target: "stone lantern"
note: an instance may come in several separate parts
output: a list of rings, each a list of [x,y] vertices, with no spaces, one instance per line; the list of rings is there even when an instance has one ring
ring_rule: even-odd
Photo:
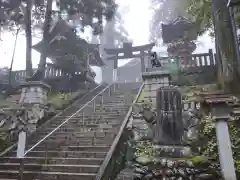
[[[169,56],[173,56],[184,57],[188,56],[192,54],[196,48],[196,44],[193,41],[197,39],[197,32],[195,28],[195,23],[192,22],[183,17],[180,16],[173,21],[167,24],[162,24],[162,34],[163,42],[168,45],[167,51],[168,51]]]

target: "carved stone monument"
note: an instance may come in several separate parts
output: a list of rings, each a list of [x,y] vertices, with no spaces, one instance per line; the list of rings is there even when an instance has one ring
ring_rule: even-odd
[[[177,145],[181,144],[183,135],[184,135],[184,127],[182,117],[182,107],[181,94],[178,88],[170,86],[166,87],[162,87],[157,90],[157,121],[154,134],[154,142],[163,145]]]

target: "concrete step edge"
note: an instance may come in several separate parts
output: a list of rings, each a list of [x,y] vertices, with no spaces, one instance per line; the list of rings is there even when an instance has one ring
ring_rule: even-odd
[[[24,171],[24,174],[38,174],[53,175],[61,175],[76,176],[96,176],[96,174],[94,173],[78,173],[62,172],[58,172],[42,171]],[[15,174],[19,174],[19,171],[13,170],[0,170],[0,174],[9,173]]]
[[[85,168],[83,167],[90,168],[97,168],[101,166],[99,165],[92,165],[82,164],[84,165],[80,164],[46,164],[30,163],[24,163],[24,166],[38,166],[45,167],[43,166],[50,167],[70,167]],[[0,163],[0,169],[2,165],[3,166],[8,166],[10,168],[11,168],[10,166],[18,166],[21,164],[17,163]]]

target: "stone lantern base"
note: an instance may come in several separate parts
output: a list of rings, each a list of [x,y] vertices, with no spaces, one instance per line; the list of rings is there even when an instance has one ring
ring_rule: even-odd
[[[21,96],[19,103],[24,105],[27,104],[36,104],[45,106],[47,103],[47,99],[48,93],[50,89],[50,87],[46,84],[40,81],[30,81],[32,82],[27,82],[21,85],[22,89]]]
[[[36,131],[37,125],[42,118],[46,115],[47,109],[46,107],[47,103],[47,96],[50,89],[50,87],[49,86],[42,82],[38,82],[34,81],[35,82],[27,82],[23,84],[22,83],[21,89],[22,87],[21,97],[18,105],[21,105],[16,107],[4,108],[3,107],[2,112],[0,112],[0,131],[9,133],[9,138],[14,141],[18,138],[19,133],[22,132],[26,132],[26,134]]]
[[[147,72],[142,73],[142,78],[144,82],[144,100],[149,101],[152,105],[152,107],[156,108],[156,97],[157,89],[158,89],[163,86],[168,86],[170,85],[171,77],[170,73],[166,70],[162,70],[160,69],[156,70],[152,69],[148,69]]]
[[[22,116],[22,118],[25,122],[26,128],[29,133],[34,132],[36,129],[38,121],[42,119],[46,113],[46,106],[48,102],[48,98],[47,100],[49,89],[50,91],[50,86],[40,81],[31,81],[25,83],[21,85],[22,89],[21,96],[19,102],[24,108],[24,112]]]

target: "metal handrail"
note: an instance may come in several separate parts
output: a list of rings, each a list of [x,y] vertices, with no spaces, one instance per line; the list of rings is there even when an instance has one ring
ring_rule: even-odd
[[[137,94],[133,102],[131,107],[129,108],[128,112],[125,117],[123,122],[118,133],[113,142],[111,147],[104,160],[96,176],[96,179],[94,180],[102,180],[105,172],[110,161],[112,157],[114,152],[117,148],[117,146],[124,131],[129,121],[133,108],[133,106],[138,100],[144,87],[144,82],[139,89]]]
[[[112,84],[109,85],[96,95],[89,101],[82,106],[82,107],[69,117],[63,122],[53,130],[40,140],[34,145],[25,152],[24,155],[25,156],[39,145],[43,142],[49,137],[62,127],[64,125],[69,122],[70,118],[71,119],[80,112],[92,102],[100,95],[101,95],[107,90],[110,88],[111,88]]]

